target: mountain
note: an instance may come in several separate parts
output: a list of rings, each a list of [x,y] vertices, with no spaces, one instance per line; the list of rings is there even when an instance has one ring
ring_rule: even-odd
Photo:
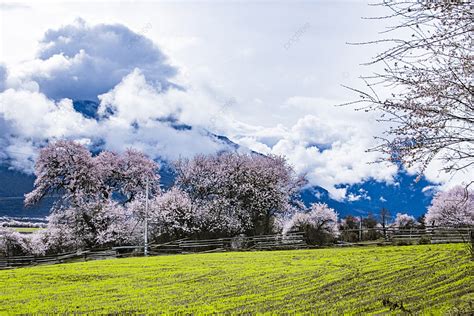
[[[73,103],[73,107],[77,112],[82,113],[83,116],[90,119],[98,119],[98,113],[99,103],[94,101],[86,100],[74,100]]]
[[[346,215],[365,216],[370,213],[377,215],[382,207],[387,208],[394,217],[397,212],[407,213],[417,217],[425,213],[427,207],[430,203],[432,195],[430,191],[424,190],[432,184],[424,180],[415,183],[415,177],[401,173],[396,178],[396,182],[392,184],[383,183],[372,180],[368,180],[359,184],[348,186],[347,191],[352,198],[342,201],[338,201],[331,198],[325,189],[317,186],[306,188],[301,191],[301,197],[304,203],[309,206],[312,202],[321,202],[326,203],[337,211],[340,217],[345,217]],[[54,198],[47,198],[39,205],[32,208],[24,208],[23,203],[23,195],[33,189],[34,176],[11,170],[4,166],[0,166],[0,216],[42,218],[47,216],[54,201]],[[166,189],[173,184],[175,177],[171,166],[165,161],[161,161],[160,171],[162,187]]]
[[[423,179],[415,183],[415,177],[402,172],[395,177],[393,185],[369,179],[359,184],[353,185],[340,185],[346,188],[349,198],[343,201],[338,201],[331,198],[325,189],[317,186],[304,188],[301,192],[301,197],[304,203],[309,206],[312,202],[323,202],[338,211],[341,218],[347,215],[364,216],[370,213],[377,214],[382,207],[387,208],[394,215],[398,212],[408,213],[417,217],[425,213],[432,196],[432,190],[427,190],[432,184]],[[33,189],[34,176],[9,169],[8,164],[3,163],[0,167],[0,216],[41,218],[46,217],[54,201],[54,198],[48,198],[38,206],[31,208],[23,208],[23,196]],[[74,109],[89,118],[99,120],[98,111],[99,105],[96,101],[79,100],[73,102]],[[167,188],[173,184],[175,177],[170,163],[166,161],[159,161],[161,166],[160,171],[162,187]],[[222,135],[217,135],[207,131],[205,135],[224,145],[231,151],[239,150],[240,146]],[[183,131],[193,129],[193,127],[182,123],[172,117],[158,119],[177,130]],[[99,152],[101,148],[95,148],[94,155]]]
[[[326,203],[337,211],[342,218],[347,215],[360,216],[366,216],[370,213],[376,215],[380,212],[381,208],[385,208],[390,211],[392,217],[394,218],[397,213],[407,213],[416,217],[423,215],[426,211],[431,202],[433,190],[431,190],[432,184],[424,179],[416,182],[416,176],[409,175],[400,171],[397,175],[393,184],[389,184],[372,180],[368,180],[358,184],[346,186],[349,199],[342,201],[331,199],[328,192],[324,188],[318,187],[312,187],[303,189],[300,194],[302,199],[306,205],[316,202],[321,202]]]
[[[17,171],[11,170],[5,165],[0,165],[0,216],[15,217],[42,218],[49,214],[49,210],[54,202],[54,198],[47,197],[39,205],[29,208],[25,208],[23,203],[24,199],[24,194],[30,192],[33,188],[34,176],[25,174]]]

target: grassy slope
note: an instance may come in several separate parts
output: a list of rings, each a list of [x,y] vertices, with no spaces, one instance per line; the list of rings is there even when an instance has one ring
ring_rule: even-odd
[[[339,314],[344,313],[381,313],[389,310],[380,303],[384,297],[403,301],[406,308],[418,312],[444,313],[461,307],[466,311],[470,304],[474,305],[474,263],[468,259],[463,244],[395,247],[378,247],[287,251],[202,254],[120,259],[14,269],[0,272],[0,314],[7,312],[108,312],[203,312],[302,312]]]

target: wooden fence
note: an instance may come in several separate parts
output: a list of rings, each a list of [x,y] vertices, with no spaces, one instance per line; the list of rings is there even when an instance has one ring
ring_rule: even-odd
[[[248,237],[239,236],[231,238],[225,238],[202,240],[195,240],[183,239],[160,244],[150,244],[148,253],[152,255],[179,254],[205,252],[233,251],[242,250],[261,250],[292,249],[307,248],[302,232],[283,235],[271,235]],[[142,256],[144,251],[143,245],[139,246],[126,246],[114,247],[110,249],[100,249],[63,253],[55,255],[43,256],[20,256],[0,257],[0,269],[4,269],[41,264],[52,264],[116,258],[120,258],[134,256]]]
[[[341,235],[349,233],[353,233],[356,238],[355,242],[360,242],[374,240],[383,238],[386,243],[391,243],[395,244],[400,243],[429,243],[433,244],[442,243],[461,243],[470,242],[471,238],[471,235],[474,231],[474,227],[462,227],[458,228],[450,227],[427,227],[423,229],[418,228],[402,229],[390,227],[386,228],[376,227],[378,228],[373,228],[351,229],[341,231]]]
[[[182,239],[160,244],[150,244],[148,254],[154,255],[196,253],[229,251],[256,250],[300,249],[309,247],[305,240],[304,233],[289,233],[285,235],[266,235],[249,237],[245,236],[238,236],[230,238],[223,238],[200,240]],[[138,256],[142,256],[144,251],[143,245],[139,246],[122,246],[109,249],[98,249],[65,253],[46,256],[22,256],[0,257],[0,269],[5,269],[24,266],[42,264],[53,264],[71,262]],[[417,244],[423,239],[423,243],[440,243],[471,242],[473,228],[460,228],[432,227],[425,229],[407,229],[403,230],[391,228],[380,228],[356,230],[346,230],[345,232],[356,232],[362,235],[369,232],[377,232],[382,237],[384,244],[396,244],[402,242]],[[338,243],[338,245],[356,245],[357,243]]]
[[[10,268],[34,265],[43,264],[51,264],[66,263],[93,260],[117,258],[117,252],[113,250],[108,249],[106,250],[102,250],[90,251],[92,250],[63,253],[54,255],[42,256],[20,256],[0,257],[0,269],[6,269]]]
[[[264,250],[287,249],[293,249],[306,248],[307,246],[303,233],[292,233],[284,235],[265,235],[246,237],[248,236],[240,236],[229,238],[223,238],[203,240],[192,240],[184,239],[164,244],[154,244],[150,245],[150,250],[154,252],[179,253],[184,253],[210,251],[216,251],[220,250],[224,251],[231,250],[235,251],[242,250]]]

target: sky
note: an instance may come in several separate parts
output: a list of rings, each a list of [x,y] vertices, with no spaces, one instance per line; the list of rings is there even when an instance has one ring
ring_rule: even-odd
[[[378,114],[355,110],[354,106],[336,106],[359,97],[343,86],[362,88],[363,84],[359,77],[379,70],[380,66],[362,66],[384,48],[379,45],[351,45],[347,43],[370,41],[383,37],[380,32],[393,22],[362,18],[382,16],[387,13],[383,8],[368,5],[367,1],[284,1],[274,2],[184,1],[174,2],[124,1],[54,2],[4,2],[0,5],[1,23],[0,88],[0,159],[9,163],[12,168],[31,174],[38,149],[49,141],[62,138],[74,139],[88,145],[100,144],[105,149],[121,151],[132,146],[155,158],[169,160],[222,150],[227,146],[208,134],[224,135],[246,150],[285,156],[298,172],[306,174],[310,184],[325,188],[332,198],[339,201],[362,198],[349,191],[343,185],[357,185],[369,180],[396,186],[399,172],[413,174],[416,170],[402,170],[392,163],[372,164],[381,154],[366,150],[377,144],[373,136],[380,136],[387,126],[377,122]],[[425,174],[428,182],[446,188],[463,181],[463,174],[453,178],[438,172],[440,165],[435,161]],[[98,118],[87,118],[72,107],[75,100],[91,100],[99,103]],[[178,122],[194,128],[178,129],[169,122]]]

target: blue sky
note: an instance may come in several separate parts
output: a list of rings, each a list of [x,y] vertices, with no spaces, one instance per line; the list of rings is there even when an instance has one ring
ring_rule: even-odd
[[[224,145],[208,137],[208,132],[226,136],[242,147],[268,154],[284,155],[298,172],[306,173],[310,184],[324,188],[333,200],[352,202],[363,198],[364,192],[350,189],[369,183],[394,186],[401,174],[398,167],[389,163],[374,165],[368,163],[380,158],[380,154],[365,151],[376,144],[373,136],[380,136],[387,127],[376,121],[378,114],[354,111],[354,106],[338,107],[334,105],[353,100],[358,97],[341,86],[363,87],[359,76],[378,70],[378,66],[360,66],[383,48],[379,45],[355,46],[346,43],[379,39],[388,22],[361,18],[380,16],[386,12],[363,1],[259,2],[190,1],[153,3],[148,1],[96,2],[53,2],[45,3],[3,3],[0,8],[2,18],[0,72],[0,158],[19,171],[31,172],[38,148],[51,139],[70,138],[89,144],[101,143],[107,149],[119,151],[132,147],[142,150],[154,158],[175,159],[179,157],[219,151]],[[462,181],[466,175],[459,174],[454,179],[438,172],[440,165],[435,160],[427,171],[424,185],[441,184],[442,189]],[[99,119],[88,118],[74,110],[72,100],[93,100],[99,103]],[[194,128],[190,130],[177,130],[162,120],[171,117]],[[412,176],[417,170],[411,169],[402,172]]]

